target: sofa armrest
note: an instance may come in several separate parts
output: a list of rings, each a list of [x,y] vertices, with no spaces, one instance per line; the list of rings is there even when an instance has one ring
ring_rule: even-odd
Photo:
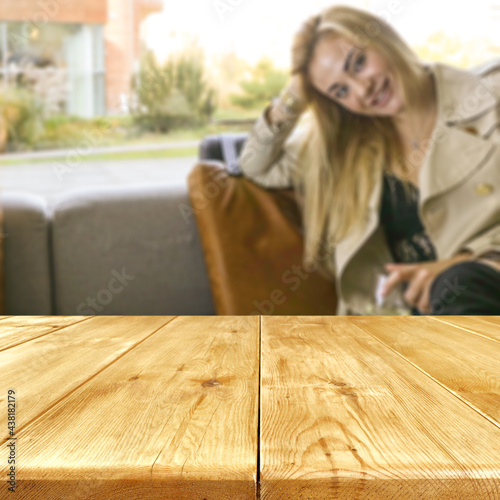
[[[50,221],[47,203],[44,198],[30,193],[14,191],[4,191],[1,195],[1,208],[3,216],[3,227],[4,237],[3,241],[5,284],[5,302],[6,314],[13,315],[53,315],[53,304],[49,238],[50,238]]]

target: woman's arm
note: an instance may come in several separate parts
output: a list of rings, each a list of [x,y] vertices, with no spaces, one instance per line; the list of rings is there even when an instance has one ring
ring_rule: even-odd
[[[298,155],[307,130],[307,126],[300,126],[305,108],[304,99],[301,93],[297,77],[292,77],[290,84],[282,93],[279,98],[267,107],[250,132],[239,158],[241,170],[245,176],[264,187],[281,188],[293,187],[295,176],[298,172]]]
[[[500,271],[500,226],[496,226],[464,245],[460,252],[450,258],[437,261],[408,264],[387,264],[386,269],[390,273],[381,293],[384,297],[398,282],[409,282],[408,286],[404,296],[407,303],[413,307],[417,307],[425,314],[430,313],[430,289],[434,280],[438,274],[455,264],[466,261],[479,261]]]
[[[413,263],[396,263],[386,264],[385,268],[389,273],[387,280],[382,288],[381,293],[384,298],[396,284],[407,281],[408,285],[404,294],[404,298],[407,304],[412,307],[416,307],[424,314],[428,314],[431,312],[430,297],[430,290],[433,282],[437,275],[456,264],[467,261],[474,260],[471,252],[465,251],[450,258],[436,261],[421,262]]]

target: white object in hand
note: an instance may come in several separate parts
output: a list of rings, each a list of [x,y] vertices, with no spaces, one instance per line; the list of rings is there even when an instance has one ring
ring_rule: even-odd
[[[379,274],[376,290],[376,303],[378,307],[384,306],[385,298],[382,294],[382,291],[385,284],[389,276],[381,274],[380,276]]]

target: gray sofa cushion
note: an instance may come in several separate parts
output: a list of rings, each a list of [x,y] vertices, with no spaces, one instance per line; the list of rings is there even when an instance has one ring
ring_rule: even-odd
[[[170,188],[165,186],[94,187],[70,191],[56,197],[52,208],[53,228],[53,250],[56,315],[202,315],[215,313],[200,242],[194,218],[186,215],[190,212],[190,201],[185,187]]]
[[[22,192],[10,191],[0,193],[0,202],[4,215],[4,252],[5,274],[6,312],[9,315],[51,315],[53,311],[53,303],[51,295],[51,279],[49,250],[49,234],[50,230],[46,202],[44,198],[33,194]]]

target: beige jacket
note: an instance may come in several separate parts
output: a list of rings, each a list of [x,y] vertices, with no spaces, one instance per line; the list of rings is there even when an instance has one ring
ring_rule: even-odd
[[[419,185],[420,189],[419,214],[428,234],[433,242],[439,259],[451,258],[463,249],[468,249],[478,256],[489,250],[500,250],[500,60],[496,60],[470,72],[439,63],[430,63],[429,67],[436,79],[438,111],[437,122],[431,138],[431,144],[420,173]],[[373,190],[364,227],[339,243],[334,254],[339,304],[337,314],[371,314],[378,275],[385,273],[384,264],[393,261],[378,219],[382,190],[382,178]],[[306,112],[298,124],[291,122],[270,126],[263,114],[255,124],[239,158],[243,173],[261,186],[279,188],[296,186],[300,179],[297,158],[309,117]],[[396,292],[401,300],[401,289]]]

